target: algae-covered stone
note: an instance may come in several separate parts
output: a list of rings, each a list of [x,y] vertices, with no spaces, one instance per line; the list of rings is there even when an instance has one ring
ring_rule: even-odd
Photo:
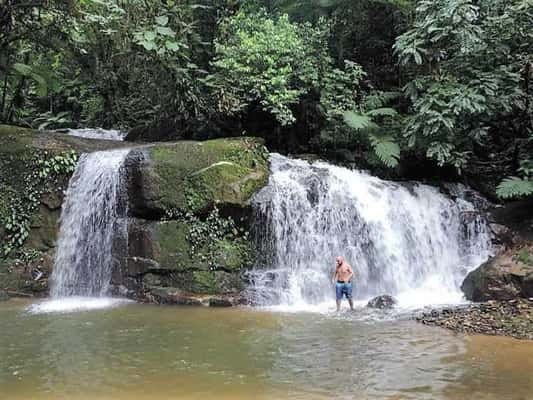
[[[133,173],[141,183],[135,185],[134,213],[141,216],[154,215],[163,215],[169,210],[178,210],[196,213],[205,211],[215,204],[245,206],[253,194],[266,184],[268,177],[268,154],[259,139],[251,138],[219,139],[202,142],[185,141],[172,144],[153,145],[144,150],[144,161],[137,164],[138,171]],[[130,157],[136,157],[135,152]]]
[[[188,222],[174,220],[153,222],[139,221],[132,223],[130,227],[129,254],[126,273],[130,276],[140,276],[141,281],[145,288],[158,287],[171,287],[191,293],[203,294],[237,293],[243,289],[243,282],[241,276],[242,270],[251,266],[252,258],[252,244],[246,239],[242,237],[216,239],[193,251],[191,244],[190,232],[191,226]]]
[[[461,286],[466,298],[473,301],[504,300],[510,300],[518,298],[526,298],[533,297],[533,245],[529,244],[518,248],[514,248],[500,254],[492,258],[468,274]],[[531,258],[523,255],[531,254]]]
[[[199,269],[199,263],[193,265],[193,261],[190,256],[191,251],[189,242],[187,238],[189,228],[185,222],[177,221],[137,222],[131,224],[129,228],[129,256],[135,258],[129,273],[139,273],[139,269],[138,265],[141,261],[146,267],[145,271],[157,269],[162,270],[173,270],[177,271],[193,267]]]
[[[217,266],[230,272],[240,270],[251,266],[252,256],[253,251],[252,244],[247,240],[243,238],[236,238],[232,240],[222,239],[215,242],[213,248],[213,263]]]

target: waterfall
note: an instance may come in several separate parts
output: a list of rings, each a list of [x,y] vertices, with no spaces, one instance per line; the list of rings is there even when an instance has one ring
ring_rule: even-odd
[[[51,276],[51,297],[84,296],[104,296],[108,294],[113,268],[113,247],[117,237],[127,237],[125,218],[119,218],[125,214],[120,197],[123,187],[122,179],[124,162],[129,150],[102,151],[82,155],[75,171],[70,180],[62,210],[59,234],[53,272]]]
[[[322,162],[310,163],[273,154],[270,159],[272,172],[268,185],[253,198],[256,212],[256,234],[259,252],[263,257],[262,262],[250,274],[251,292],[258,304],[265,305],[310,306],[327,302],[331,305],[334,298],[332,278],[335,256],[341,255],[352,265],[355,273],[354,284],[354,299],[364,300],[377,295],[386,294],[395,295],[402,306],[456,303],[463,299],[459,286],[467,272],[487,259],[491,252],[491,239],[486,222],[466,199],[453,200],[432,186],[410,183],[403,184],[382,180],[365,173],[335,166]]]

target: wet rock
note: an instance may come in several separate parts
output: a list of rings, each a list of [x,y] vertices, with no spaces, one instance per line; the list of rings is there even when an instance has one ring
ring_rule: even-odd
[[[510,248],[519,243],[520,239],[515,232],[506,226],[499,224],[495,223],[491,223],[489,226],[494,238],[493,242],[497,245],[502,245],[506,248]]]
[[[392,308],[398,302],[392,296],[388,295],[381,295],[372,299],[367,303],[367,307],[373,308],[384,309]]]
[[[513,248],[495,256],[467,275],[461,286],[466,298],[469,300],[479,302],[491,300],[510,300],[518,298],[526,298],[533,297],[533,245],[529,244],[524,246]]]
[[[230,298],[226,298],[214,297],[209,299],[209,306],[212,307],[230,307],[234,305],[231,300]]]
[[[490,213],[490,218],[493,223],[504,225],[512,230],[520,239],[528,241],[533,241],[533,198],[528,198],[523,200],[508,202],[504,204],[493,208]]]
[[[9,300],[10,297],[7,292],[1,289],[0,290],[0,301],[5,301]]]

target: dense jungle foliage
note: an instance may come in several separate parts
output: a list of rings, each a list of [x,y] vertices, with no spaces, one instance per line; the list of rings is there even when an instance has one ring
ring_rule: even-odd
[[[390,176],[399,175],[423,178],[446,176],[473,178],[487,194],[495,190],[502,199],[533,195],[533,0],[98,0],[0,0],[0,122],[45,129],[85,126],[99,126],[157,132],[156,139],[199,138],[246,135],[263,136],[272,150],[297,153],[314,153],[376,170]]]

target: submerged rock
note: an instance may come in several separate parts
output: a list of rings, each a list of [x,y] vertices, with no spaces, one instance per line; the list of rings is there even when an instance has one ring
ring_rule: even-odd
[[[152,287],[146,294],[146,299],[151,302],[162,304],[179,305],[205,306],[216,307],[231,307],[236,305],[243,304],[243,298],[238,295],[210,295],[190,293],[174,287]]]
[[[526,298],[533,297],[533,245],[524,245],[504,252],[492,258],[467,275],[461,286],[466,298],[469,300],[479,302],[491,300],[511,300],[517,298]]]
[[[5,301],[9,300],[10,297],[7,292],[1,289],[0,290],[0,301]]]
[[[397,303],[396,299],[389,295],[381,295],[372,299],[367,303],[367,307],[373,308],[386,309],[394,307]]]

